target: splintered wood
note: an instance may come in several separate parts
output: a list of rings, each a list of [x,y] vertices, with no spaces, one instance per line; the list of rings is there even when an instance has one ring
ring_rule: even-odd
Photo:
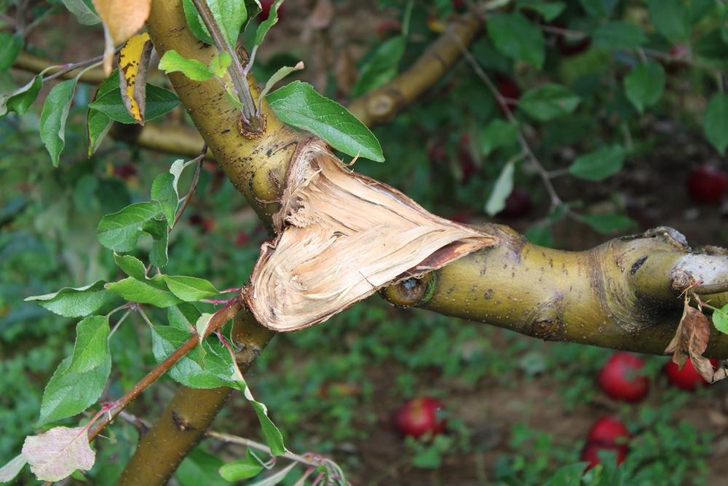
[[[303,147],[289,169],[281,209],[274,217],[273,222],[278,236],[275,241],[264,244],[251,277],[251,286],[245,292],[246,303],[260,323],[277,331],[291,331],[307,327],[325,320],[385,286],[409,277],[419,277],[476,250],[496,243],[496,238],[478,230],[435,216],[395,189],[349,170],[333,155],[323,141],[311,140]]]

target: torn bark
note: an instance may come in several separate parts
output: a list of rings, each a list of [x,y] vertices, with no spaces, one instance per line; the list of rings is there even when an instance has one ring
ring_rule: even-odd
[[[300,146],[289,168],[279,212],[274,215],[273,224],[277,237],[274,242],[264,244],[251,278],[251,285],[244,293],[247,305],[260,323],[276,331],[292,331],[307,327],[327,319],[389,284],[411,277],[420,277],[478,249],[496,244],[498,240],[488,232],[465,226],[433,215],[400,192],[387,185],[356,173],[345,167],[321,139],[312,139]]]

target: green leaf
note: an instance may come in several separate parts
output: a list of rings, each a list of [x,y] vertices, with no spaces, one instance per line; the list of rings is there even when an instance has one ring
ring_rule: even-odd
[[[170,326],[174,328],[187,331],[188,333],[196,331],[195,325],[201,316],[200,312],[193,304],[187,303],[182,303],[176,306],[168,308],[167,315]]]
[[[677,42],[684,42],[689,40],[691,31],[690,15],[686,3],[682,0],[649,0],[649,13],[653,24],[658,31],[669,40]]]
[[[73,372],[82,373],[90,371],[97,367],[103,365],[109,353],[108,343],[107,338],[110,332],[108,317],[102,316],[90,316],[79,322],[76,329],[77,335],[71,360],[68,371]]]
[[[607,234],[624,231],[628,229],[631,229],[637,226],[636,222],[627,216],[616,214],[595,214],[593,215],[583,215],[583,220],[596,231],[603,234]]]
[[[121,270],[130,277],[143,281],[147,280],[145,266],[142,261],[131,255],[122,255],[114,254],[114,261]]]
[[[524,234],[528,241],[536,245],[552,248],[554,244],[552,232],[550,226],[546,225],[538,225],[532,227],[527,230]]]
[[[171,368],[169,376],[180,384],[194,388],[210,389],[224,386],[235,387],[234,367],[228,351],[218,341],[205,340],[201,345],[196,347]],[[154,326],[152,335],[153,353],[157,363],[161,363],[179,347],[195,335],[187,331],[167,326]]]
[[[287,452],[284,443],[283,437],[280,431],[271,420],[268,416],[267,406],[260,402],[256,401],[242,375],[236,373],[235,387],[244,393],[245,398],[249,401],[257,416],[264,436],[273,456],[281,455]]]
[[[115,213],[105,215],[100,221],[96,231],[98,241],[104,246],[117,252],[123,253],[132,251],[143,232],[143,224],[161,214],[161,208],[158,202],[154,201],[134,203]]]
[[[169,291],[162,289],[150,282],[137,280],[131,277],[125,279],[107,284],[106,288],[128,301],[144,304],[149,304],[157,307],[164,308],[176,305],[181,302],[176,296]]]
[[[81,412],[96,402],[103,392],[111,370],[111,355],[108,347],[107,338],[109,331],[108,318],[99,316],[93,316],[85,319],[76,326],[77,335],[73,355],[64,359],[51,378],[44,391],[41,407],[39,425],[73,416]]]
[[[659,99],[665,87],[665,72],[661,65],[653,61],[647,61],[637,66],[625,79],[625,86],[626,94],[628,98],[639,112],[643,113],[645,107],[653,106]]]
[[[484,155],[486,156],[493,152],[495,149],[512,145],[517,142],[517,126],[511,123],[501,119],[496,119],[489,124],[480,134],[479,139],[480,148]]]
[[[718,151],[721,155],[725,154],[726,148],[728,145],[728,95],[720,93],[713,96],[708,104],[704,119],[704,131],[706,136],[709,141]]]
[[[250,486],[275,486],[281,483],[288,475],[293,468],[297,466],[296,462],[290,464],[284,468],[273,474],[261,480],[254,483],[250,484]]]
[[[232,61],[232,59],[229,53],[223,51],[218,54],[214,56],[209,65],[209,70],[216,76],[222,78],[225,74]]]
[[[165,274],[164,278],[167,285],[171,292],[183,301],[190,302],[196,301],[219,294],[219,292],[209,281],[200,278],[185,276],[166,276]]]
[[[64,317],[81,317],[94,313],[110,300],[112,296],[104,287],[105,282],[100,280],[92,284],[82,287],[75,288],[69,287],[63,288],[56,292],[42,295],[27,297],[24,301],[32,301],[37,303],[48,310]]]
[[[267,408],[263,403],[253,400],[249,400],[258,418],[264,436],[267,444],[271,450],[273,456],[285,454],[286,450],[282,434],[269,417],[268,415]]]
[[[565,3],[559,1],[553,2],[554,1],[532,0],[518,0],[518,6],[522,9],[535,11],[541,14],[546,22],[550,22],[561,14],[566,7]]]
[[[105,114],[99,111],[89,107],[87,117],[88,154],[89,158],[96,151],[113,124],[113,120]],[[97,89],[92,102],[97,100],[104,95],[116,89],[118,90],[120,85],[118,71],[114,70],[109,77],[102,82]]]
[[[356,83],[352,89],[352,97],[358,97],[368,92],[376,89],[386,84],[397,75],[398,65],[405,51],[406,44],[407,40],[405,36],[401,35],[392,38],[379,45],[373,55],[361,68],[359,77]]]
[[[150,263],[157,268],[162,268],[166,266],[168,262],[168,226],[165,220],[153,219],[144,223],[143,230],[151,235],[153,239],[152,246],[150,253]]]
[[[532,117],[540,121],[548,121],[553,119],[573,112],[580,103],[580,98],[570,90],[562,85],[552,84],[547,84],[543,86],[529,91],[522,96],[519,102],[519,107]]]
[[[599,18],[600,17],[611,17],[618,0],[580,0],[583,8],[590,16]]]
[[[578,463],[566,465],[558,469],[554,474],[543,486],[580,486],[582,483],[582,477],[584,474],[585,466],[588,464],[583,462],[578,462]]]
[[[15,35],[8,32],[2,32],[0,35],[0,72],[4,72],[10,68],[18,55],[23,46],[23,38],[19,35]]]
[[[58,167],[59,157],[65,145],[65,125],[70,109],[76,85],[76,78],[63,81],[54,86],[48,95],[43,106],[40,122],[40,135],[43,142],[50,155],[54,167]]]
[[[250,452],[250,448],[248,448],[244,459],[231,462],[225,464],[219,468],[219,474],[226,480],[232,482],[251,478],[256,476],[264,470],[264,466],[259,459]]]
[[[41,404],[40,416],[38,426],[51,422],[56,421],[76,415],[82,412],[98,401],[105,387],[111,370],[111,355],[109,354],[102,365],[84,373],[68,372],[71,357],[65,359],[53,375],[45,388]]]
[[[718,62],[723,62],[728,56],[728,43],[725,42],[721,33],[722,29],[715,29],[700,38],[694,43],[693,50],[694,54],[699,57]]]
[[[146,102],[145,121],[149,121],[161,117],[173,109],[179,104],[180,100],[172,91],[153,85],[147,83],[146,90]],[[115,121],[126,124],[137,124],[136,120],[130,115],[122,99],[121,93],[119,89],[114,89],[95,100],[88,106],[103,113]]]
[[[720,309],[713,312],[712,319],[714,325],[717,330],[724,334],[728,334],[728,303]]]
[[[91,2],[87,2],[83,0],[61,0],[68,10],[75,16],[79,23],[86,25],[93,25],[98,24],[101,20],[95,11]]]
[[[181,486],[227,486],[228,484],[220,475],[218,471],[224,462],[216,456],[208,453],[198,446],[188,455],[180,465],[175,475],[175,477]]]
[[[9,112],[13,112],[22,115],[26,113],[37,97],[43,84],[43,77],[37,74],[32,80],[25,85],[11,92],[0,95],[0,118]]]
[[[509,57],[526,62],[539,69],[543,66],[545,55],[545,44],[543,34],[540,28],[529,21],[520,13],[494,14],[487,20],[487,31],[497,49]]]
[[[268,18],[261,23],[258,28],[256,32],[254,46],[256,47],[261,45],[270,28],[278,22],[278,11],[284,0],[275,0],[269,8]]]
[[[295,127],[309,131],[322,138],[334,148],[351,156],[359,156],[378,162],[383,162],[384,158],[380,144],[372,132],[343,106],[321,95],[309,84],[298,81],[294,81],[268,95],[267,99],[276,116],[286,123]]]
[[[647,42],[647,38],[641,28],[634,24],[619,21],[615,21],[599,26],[594,32],[593,39],[596,46],[606,50],[617,50],[634,49],[639,47]]]
[[[493,216],[505,208],[505,201],[511,193],[513,189],[514,163],[509,162],[503,168],[497,180],[485,207],[486,212],[491,216]]]
[[[153,182],[151,190],[151,198],[159,202],[161,208],[170,228],[174,225],[175,216],[179,202],[178,185],[179,178],[184,167],[184,160],[178,159],[172,165],[169,172],[161,175],[157,176]]]
[[[572,163],[568,170],[573,176],[590,181],[599,181],[607,178],[619,172],[624,164],[626,153],[624,149],[618,145],[609,146],[579,157]]]
[[[167,74],[174,72],[182,72],[188,78],[195,81],[206,81],[214,78],[215,74],[204,64],[198,60],[186,58],[174,50],[168,50],[161,58],[159,64],[159,68]]]
[[[266,83],[263,89],[260,93],[258,99],[258,105],[260,106],[262,99],[264,99],[272,88],[276,84],[283,79],[293,72],[304,69],[304,65],[302,61],[299,61],[294,67],[286,66],[282,67],[275,72],[269,79]]]
[[[235,48],[237,43],[237,39],[241,29],[248,17],[245,2],[240,0],[207,0],[207,3],[212,13],[214,18],[230,47]],[[186,20],[188,25],[195,36],[200,40],[211,45],[215,45],[208,30],[191,0],[183,0],[183,6]]]

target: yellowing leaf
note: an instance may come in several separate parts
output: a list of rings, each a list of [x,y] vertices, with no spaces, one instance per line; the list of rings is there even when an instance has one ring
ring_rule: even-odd
[[[92,0],[95,8],[103,23],[105,32],[104,69],[107,76],[111,73],[114,50],[115,45],[125,42],[143,26],[150,13],[151,0]]]
[[[144,124],[146,85],[147,70],[152,49],[152,44],[148,33],[142,33],[131,37],[121,49],[119,55],[119,73],[122,98],[129,113],[139,124]]]

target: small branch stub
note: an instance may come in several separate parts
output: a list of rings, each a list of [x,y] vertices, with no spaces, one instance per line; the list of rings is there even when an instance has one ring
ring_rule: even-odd
[[[349,170],[331,152],[321,139],[311,139],[299,148],[290,165],[279,211],[272,219],[277,236],[274,242],[264,244],[251,278],[251,286],[244,294],[246,303],[260,323],[276,331],[293,331],[321,322],[388,285],[403,280],[420,277],[481,248],[497,244],[497,238],[487,232],[455,223],[431,214],[402,193],[384,184]]]

